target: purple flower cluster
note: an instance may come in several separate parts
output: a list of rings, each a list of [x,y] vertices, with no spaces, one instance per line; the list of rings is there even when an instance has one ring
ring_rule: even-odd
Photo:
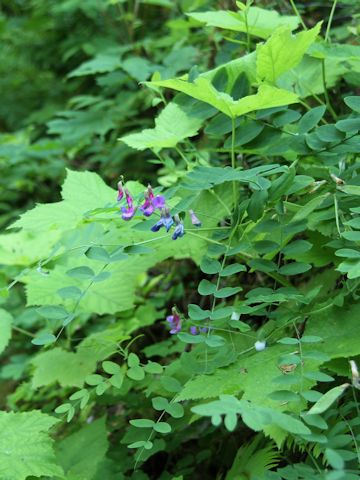
[[[170,326],[171,327],[170,334],[176,334],[180,332],[182,328],[182,321],[180,316],[175,307],[173,307],[172,310],[172,315],[168,316],[167,317],[166,319]],[[204,327],[200,328],[195,326],[191,326],[190,328],[190,332],[192,335],[196,335],[202,332],[206,332],[208,331],[207,327]]]
[[[119,181],[117,186],[118,188],[118,192],[117,201],[120,202],[125,196],[126,206],[121,206],[122,218],[123,220],[127,221],[134,217],[137,208],[147,217],[149,217],[154,213],[157,208],[160,212],[160,219],[151,227],[151,231],[158,232],[163,226],[168,233],[170,229],[175,223],[174,231],[171,239],[175,240],[184,236],[185,232],[183,222],[177,214],[172,217],[170,210],[166,203],[165,197],[161,195],[154,195],[150,184],[144,194],[144,203],[138,207],[134,205],[134,201],[128,189],[123,187],[122,181]],[[201,221],[198,219],[193,210],[189,210],[190,217],[193,225],[197,227],[201,227]]]

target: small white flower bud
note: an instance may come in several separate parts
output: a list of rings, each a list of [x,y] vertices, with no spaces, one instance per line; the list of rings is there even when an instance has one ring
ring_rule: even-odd
[[[240,318],[240,314],[234,311],[231,316],[231,320],[236,320],[237,322]]]
[[[254,345],[256,351],[263,351],[266,347],[266,342],[265,340],[263,341],[256,341]]]

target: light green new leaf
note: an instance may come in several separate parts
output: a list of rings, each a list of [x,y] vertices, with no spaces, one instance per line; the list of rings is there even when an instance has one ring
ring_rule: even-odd
[[[186,138],[196,135],[202,123],[200,119],[188,116],[176,103],[169,103],[155,120],[155,127],[151,129],[145,129],[140,132],[123,136],[119,139],[129,146],[138,150],[144,150],[148,148],[160,149],[173,147]]]
[[[63,473],[61,467],[57,465],[52,445],[52,440],[48,434],[48,430],[59,421],[50,416],[34,410],[35,411],[16,413],[0,412],[0,478],[8,480],[23,480],[31,476],[40,477],[44,476],[52,478],[58,476],[62,477]]]
[[[32,385],[34,389],[45,385],[50,385],[57,382],[63,387],[82,387],[85,378],[95,370],[97,357],[93,353],[91,349],[80,351],[76,353],[64,351],[60,348],[56,348],[39,353],[34,358],[31,363],[35,368],[32,380]]]
[[[239,100],[235,101],[231,96],[216,89],[206,77],[198,77],[192,82],[182,79],[178,79],[162,80],[153,82],[150,84],[162,87],[169,88],[182,92],[192,97],[211,105],[226,115],[233,118],[240,116],[253,111],[296,103],[298,99],[297,95],[293,94],[292,92],[267,85],[260,85],[257,94],[246,96]]]
[[[67,176],[62,188],[62,193],[63,201],[50,204],[41,204],[21,215],[20,219],[10,226],[13,228],[20,228],[38,233],[61,228],[63,231],[75,227],[82,218],[84,212],[98,207],[114,201],[115,191],[106,185],[98,175],[92,172],[78,172],[67,170]]]
[[[57,448],[57,457],[60,464],[65,471],[67,480],[76,480],[85,479],[90,480],[95,476],[97,469],[105,457],[108,447],[107,431],[105,421],[105,416],[88,425],[86,425],[60,442]]]
[[[315,40],[320,31],[321,23],[318,23],[315,27],[292,36],[290,27],[282,27],[275,31],[265,44],[258,44],[257,49],[257,75],[259,80],[273,83],[285,72],[298,65],[309,47]]]
[[[11,333],[12,317],[6,310],[2,309],[0,309],[0,353],[2,353],[5,349],[11,337]]]
[[[282,25],[286,25],[292,30],[296,29],[299,23],[298,17],[292,16],[282,16],[276,11],[255,7],[250,7],[247,12],[234,12],[221,10],[204,12],[189,13],[188,16],[207,25],[234,31],[243,32],[249,31],[250,34],[264,39],[268,38],[275,29]]]

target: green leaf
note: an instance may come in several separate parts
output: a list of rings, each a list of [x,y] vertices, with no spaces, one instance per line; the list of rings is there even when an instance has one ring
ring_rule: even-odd
[[[102,363],[102,367],[103,369],[106,373],[114,375],[120,372],[121,370],[120,366],[116,363],[111,361],[105,361],[103,362]]]
[[[135,354],[134,353],[130,353],[127,360],[128,364],[128,365],[130,368],[134,367],[139,366],[140,362],[140,361],[139,357]]]
[[[132,148],[139,150],[144,150],[148,148],[159,150],[163,148],[172,148],[185,139],[196,135],[202,123],[202,119],[187,115],[176,103],[169,103],[155,120],[155,127],[152,129],[145,129],[140,132],[123,136],[119,139]]]
[[[155,424],[156,423],[152,420],[146,419],[133,419],[135,420],[130,420],[130,424],[138,428],[153,428]]]
[[[109,263],[110,259],[110,256],[106,250],[102,247],[94,246],[95,247],[90,247],[85,253],[87,257],[93,260],[101,261],[101,262],[105,263]]]
[[[184,410],[183,406],[179,403],[170,403],[163,409],[167,410],[165,411],[174,418],[182,418],[184,415]]]
[[[202,295],[206,296],[214,294],[214,293],[216,290],[216,285],[205,279],[203,279],[198,286],[198,291],[200,295]]]
[[[177,338],[181,341],[185,343],[194,344],[203,343],[205,340],[204,336],[200,335],[193,335],[189,333],[185,332],[180,332],[179,334],[178,332]]]
[[[166,398],[160,397],[154,397],[152,400],[152,404],[154,409],[159,411],[164,410],[166,409],[169,404],[168,400]]]
[[[161,374],[163,371],[163,366],[156,362],[149,361],[144,367],[144,368],[147,373],[154,374]]]
[[[67,286],[69,287],[64,287],[58,290],[57,291],[58,295],[59,295],[64,299],[78,299],[82,293],[82,291],[76,286]]]
[[[215,291],[214,296],[217,298],[226,298],[234,295],[242,291],[242,287],[225,287]]]
[[[282,250],[282,252],[287,256],[293,258],[299,255],[308,251],[312,248],[312,244],[309,242],[305,240],[296,240],[286,245]]]
[[[300,121],[299,120],[298,128],[298,132],[300,135],[306,133],[316,126],[319,122],[323,116],[326,110],[326,106],[320,106],[313,108],[304,114]]]
[[[181,384],[178,380],[173,377],[167,376],[168,375],[163,375],[160,380],[161,383],[164,388],[168,391],[173,393],[181,391],[182,386],[181,385]]]
[[[353,110],[358,113],[360,113],[360,96],[348,96],[344,98],[344,100],[345,104]]]
[[[71,269],[66,272],[67,275],[74,278],[83,279],[90,279],[95,276],[95,275],[94,271],[90,268],[85,266],[79,266],[81,267],[76,267]]]
[[[61,467],[57,464],[53,448],[53,442],[48,433],[49,429],[58,422],[55,418],[34,410],[30,412],[12,413],[14,412],[0,412],[0,428],[1,432],[0,445],[0,477],[10,480],[24,480],[31,476],[39,477],[43,476],[56,477],[63,477],[63,472]]]
[[[179,79],[175,79],[152,82],[153,85],[173,89],[184,93],[194,98],[209,104],[228,116],[234,118],[245,114],[257,110],[296,103],[298,100],[298,96],[291,92],[268,85],[260,85],[257,94],[247,96],[235,101],[230,95],[217,91],[206,77],[199,77],[192,83]]]
[[[354,185],[343,185],[339,187],[340,190],[347,194],[352,195],[360,196],[360,186]]]
[[[43,317],[44,318],[52,320],[59,320],[64,318],[68,316],[69,314],[62,306],[58,306],[54,305],[55,306],[43,306],[37,309],[37,313]]]
[[[172,429],[171,428],[170,424],[169,424],[166,422],[158,422],[154,424],[154,430],[159,433],[165,434],[170,433]]]
[[[316,414],[320,414],[326,411],[343,393],[347,388],[350,384],[344,384],[333,388],[324,394],[311,408],[307,413],[307,415]]]
[[[306,272],[312,268],[310,264],[303,263],[297,262],[293,262],[280,267],[279,272],[280,274],[288,276],[293,275],[298,275]]]
[[[288,16],[280,15],[276,11],[253,6],[247,8],[247,13],[227,11],[222,10],[203,12],[190,13],[187,15],[198,21],[206,24],[206,25],[244,33],[248,31],[252,35],[265,39],[270,36],[273,31],[278,27],[282,25],[286,25],[293,30],[297,28],[299,21],[296,16]]]
[[[105,459],[106,454],[108,447],[108,434],[106,426],[105,416],[88,424],[86,424],[76,431],[67,436],[57,444],[57,457],[60,464],[64,470],[67,479],[72,479],[85,478],[91,480],[93,479],[98,468]]]
[[[200,265],[200,268],[203,273],[210,274],[217,274],[221,269],[221,265],[219,261],[206,257],[204,257]]]
[[[196,321],[197,320],[203,320],[209,318],[211,314],[210,310],[204,310],[197,305],[195,304],[189,304],[188,307],[188,314],[191,319]]]
[[[31,362],[35,369],[32,380],[32,386],[35,388],[42,386],[50,385],[57,382],[64,387],[82,387],[86,376],[93,372],[96,366],[96,357],[90,349],[83,350],[76,353],[64,351],[60,348],[54,348],[54,349],[38,353]]]
[[[42,333],[38,335],[33,339],[30,341],[35,345],[40,345],[38,346],[44,345],[48,345],[52,343],[56,342],[56,338],[53,334],[47,333]]]
[[[236,274],[237,273],[246,271],[246,266],[241,264],[236,263],[227,266],[220,272],[220,276],[223,277],[225,277]]]
[[[0,354],[4,351],[8,344],[11,337],[12,325],[13,318],[10,313],[3,309],[0,309]]]
[[[265,44],[258,44],[256,49],[257,53],[256,65],[258,78],[262,81],[267,81],[273,83],[284,73],[298,65],[309,47],[315,40],[320,31],[321,23],[318,23],[314,28],[292,35],[291,30],[288,26],[281,27],[272,34]]]
[[[127,376],[133,380],[138,381],[140,381],[144,379],[145,377],[145,373],[143,368],[139,366],[133,366],[126,371]]]

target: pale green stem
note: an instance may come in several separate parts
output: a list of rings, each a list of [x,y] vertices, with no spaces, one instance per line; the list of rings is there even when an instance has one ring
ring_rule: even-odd
[[[331,42],[330,37],[330,31],[334,15],[337,3],[337,0],[334,0],[330,14],[326,30],[325,37],[325,42]]]
[[[295,14],[298,18],[302,26],[306,31],[307,29],[307,28],[298,10],[294,1],[293,0],[289,0]]]

